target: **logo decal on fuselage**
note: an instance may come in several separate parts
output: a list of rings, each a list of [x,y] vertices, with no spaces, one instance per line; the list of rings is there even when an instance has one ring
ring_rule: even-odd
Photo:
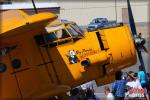
[[[75,53],[80,56],[77,56],[81,59],[80,60],[84,59],[86,57],[92,55],[97,54],[102,50],[98,49],[95,50],[91,48],[89,49],[84,49],[75,51],[77,52]]]
[[[75,51],[74,50],[70,50],[69,49],[68,54],[67,56],[70,63],[71,64],[73,64],[79,62],[79,60],[77,56],[76,55]]]

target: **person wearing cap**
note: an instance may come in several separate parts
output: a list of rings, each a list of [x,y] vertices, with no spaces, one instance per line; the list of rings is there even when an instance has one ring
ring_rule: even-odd
[[[128,82],[126,84],[126,89],[127,91],[125,95],[126,95],[126,98],[127,96],[129,100],[133,100],[138,99],[140,98],[138,97],[143,98],[145,97],[145,94],[143,93],[145,93],[143,88],[142,87],[140,83],[139,78],[137,75],[137,73],[132,72],[134,71],[129,71],[127,74],[127,80]]]
[[[142,87],[139,80],[141,79],[137,76],[137,73],[132,72],[134,71],[129,71],[129,73],[127,73],[127,79],[128,83],[127,81],[126,86],[129,86],[130,88],[141,89],[142,89]]]

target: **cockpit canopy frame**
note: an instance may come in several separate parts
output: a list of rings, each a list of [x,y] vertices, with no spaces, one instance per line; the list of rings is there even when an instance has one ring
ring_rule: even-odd
[[[58,22],[51,24],[50,24],[45,28],[46,30],[47,31],[43,34],[36,36],[35,37],[37,43],[41,45],[57,46],[61,44],[67,43],[72,41],[73,42],[74,42],[84,37],[84,32],[75,22],[71,22],[72,21],[68,22]]]

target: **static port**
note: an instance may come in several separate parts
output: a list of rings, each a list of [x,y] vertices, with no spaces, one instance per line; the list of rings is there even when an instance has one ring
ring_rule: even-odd
[[[6,65],[7,64],[0,63],[0,73],[5,72],[7,68]]]
[[[17,69],[21,67],[21,61],[19,59],[15,59],[11,61],[12,67],[15,69]]]

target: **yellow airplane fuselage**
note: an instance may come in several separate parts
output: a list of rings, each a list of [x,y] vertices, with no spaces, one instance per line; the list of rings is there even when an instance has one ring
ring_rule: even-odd
[[[68,38],[57,38],[57,40],[49,42],[44,39],[44,44],[37,44],[36,36],[45,36],[45,34],[50,34],[53,32],[58,31],[56,30],[47,33],[45,27],[48,21],[50,22],[58,17],[53,14],[46,13],[44,14],[40,14],[29,16],[24,15],[26,19],[19,19],[19,23],[14,23],[14,25],[7,20],[8,24],[4,22],[5,24],[2,29],[0,35],[0,40],[1,44],[0,46],[1,50],[6,47],[16,46],[17,47],[5,54],[0,54],[0,63],[6,64],[7,68],[4,72],[0,72],[0,81],[1,85],[0,90],[0,98],[45,98],[50,96],[59,95],[69,91],[69,89],[80,85],[84,83],[92,80],[96,80],[97,85],[103,85],[114,81],[114,73],[117,71],[130,66],[136,63],[136,54],[134,44],[128,26],[125,25],[106,29],[103,29],[91,32],[86,32],[81,36],[72,36],[67,30]],[[13,67],[12,62],[15,59],[19,60],[22,64],[17,68]],[[13,21],[17,19],[8,19]],[[10,24],[13,26],[6,27]],[[66,29],[67,25],[63,28]]]

